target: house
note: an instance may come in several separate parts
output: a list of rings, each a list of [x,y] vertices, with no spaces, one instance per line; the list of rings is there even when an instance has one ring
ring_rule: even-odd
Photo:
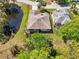
[[[63,10],[54,11],[52,14],[54,25],[57,26],[63,25],[68,22],[70,21],[70,16],[69,18],[68,13],[66,9],[61,9]]]
[[[49,16],[47,13],[41,13],[38,11],[31,10],[29,16],[28,22],[27,25],[27,29],[30,30],[31,33],[36,32],[51,32],[51,28]]]

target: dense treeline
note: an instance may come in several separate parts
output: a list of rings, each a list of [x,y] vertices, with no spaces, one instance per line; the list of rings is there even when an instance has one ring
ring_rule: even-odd
[[[48,36],[39,34],[33,34],[30,38],[26,39],[27,44],[25,46],[26,50],[23,52],[24,51],[20,52],[21,53],[17,55],[17,59],[51,59],[57,57],[55,56],[59,54],[57,52],[53,47],[53,45],[51,41],[49,41],[50,39]]]
[[[78,31],[79,27],[79,19],[77,18],[73,20],[72,21],[61,28],[60,27],[60,32],[61,32],[65,40],[66,39],[74,39],[79,40],[79,29]]]
[[[15,6],[19,6],[18,5],[10,3],[10,0],[0,0],[0,41],[6,41],[4,42],[8,41],[11,36],[13,32],[12,28],[8,25],[8,20],[9,22],[8,18],[12,16],[17,16],[18,12],[19,13],[14,7],[11,11],[11,7]]]

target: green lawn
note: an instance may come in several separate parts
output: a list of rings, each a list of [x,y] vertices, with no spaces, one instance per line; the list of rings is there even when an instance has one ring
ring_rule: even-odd
[[[23,33],[24,35],[23,31],[26,26],[27,20],[28,20],[29,10],[30,9],[29,6],[28,6],[24,4],[23,3],[21,7],[22,9],[24,14],[20,28],[15,37],[15,38],[22,37],[23,37]]]
[[[20,27],[19,31],[18,31],[13,39],[11,39],[5,44],[0,47],[0,52],[10,48],[14,45],[17,44],[22,44],[21,41],[21,40],[25,38],[23,31],[26,26],[27,20],[28,20],[29,10],[30,10],[29,6],[22,3],[19,3],[19,5],[20,5],[22,9],[24,14]],[[18,41],[19,41],[19,42],[18,43]]]

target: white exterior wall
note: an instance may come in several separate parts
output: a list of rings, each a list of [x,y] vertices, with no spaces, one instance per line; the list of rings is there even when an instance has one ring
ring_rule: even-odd
[[[38,7],[35,5],[34,7],[32,4],[32,10],[38,10]]]

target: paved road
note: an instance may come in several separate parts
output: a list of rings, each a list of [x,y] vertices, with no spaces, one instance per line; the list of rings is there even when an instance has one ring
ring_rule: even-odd
[[[38,2],[34,2],[27,0],[17,0],[17,2],[22,2],[26,4],[28,4],[32,6],[32,10],[37,10],[37,6],[39,3]]]
[[[50,4],[52,5],[48,5],[45,7],[43,8],[52,9],[67,9],[71,8],[71,5],[66,6],[64,5],[62,6],[55,3]],[[37,10],[37,6],[39,3],[38,2],[34,2],[27,0],[17,0],[17,2],[22,2],[27,4],[32,5],[32,10]],[[78,8],[79,8],[79,5],[75,6]]]
[[[38,3],[37,2],[33,2],[28,0],[17,0],[17,2],[21,2],[31,5],[37,5]]]
[[[59,9],[70,8],[70,4],[69,6],[61,6],[57,4],[52,3],[51,5],[48,5],[44,8],[52,9],[56,9],[54,8]],[[36,6],[40,3],[36,2],[34,2],[27,0],[17,0],[17,2],[22,2],[27,4],[32,5],[33,8],[38,8]]]

